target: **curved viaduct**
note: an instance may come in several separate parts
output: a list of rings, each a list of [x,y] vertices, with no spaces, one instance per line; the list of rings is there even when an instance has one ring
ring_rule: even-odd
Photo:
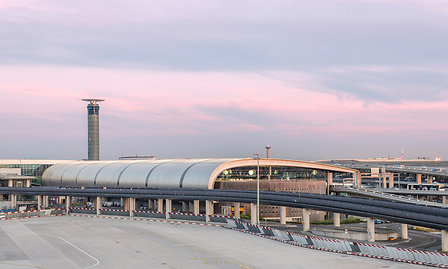
[[[443,208],[395,202],[374,200],[370,199],[347,197],[302,193],[297,193],[262,191],[260,194],[260,203],[268,205],[313,209],[373,218],[379,218],[401,223],[415,225],[442,230],[448,230],[448,210]],[[95,197],[111,197],[130,198],[153,199],[167,199],[187,201],[195,200],[208,201],[219,201],[253,203],[257,202],[256,191],[210,190],[161,189],[91,189],[69,188],[39,187],[23,188],[0,187],[0,193],[9,194],[39,195],[52,196]]]
[[[96,197],[97,214],[101,205],[102,197],[128,198],[125,202],[125,208],[129,209],[129,214],[134,214],[136,199],[158,199],[157,205],[162,204],[158,211],[163,211],[163,199],[166,199],[166,211],[171,210],[171,200],[186,201],[194,201],[194,212],[199,212],[199,201],[205,201],[206,216],[210,215],[211,201],[235,202],[235,208],[237,203],[251,203],[251,212],[257,212],[257,192],[250,191],[214,189],[218,179],[225,179],[225,173],[240,172],[239,176],[250,174],[249,180],[254,180],[254,168],[258,166],[264,167],[264,177],[274,168],[279,171],[290,171],[292,167],[294,172],[321,170],[321,177],[327,177],[327,191],[332,179],[333,173],[350,173],[356,186],[360,184],[360,172],[354,169],[317,163],[290,160],[276,159],[174,159],[169,160],[100,161],[79,161],[55,164],[46,170],[42,177],[42,184],[50,187],[17,188],[1,187],[0,193],[16,195],[20,194],[37,195],[41,202],[45,196],[66,196],[70,202],[72,197]],[[285,224],[286,207],[303,208],[304,231],[309,229],[309,209],[368,217],[368,234],[374,234],[373,218],[378,218],[403,223],[402,228],[407,230],[407,224],[422,226],[442,230],[442,249],[448,252],[448,209],[397,202],[383,201],[360,198],[320,195],[307,193],[277,192],[261,191],[260,196],[260,204],[276,206],[281,206],[280,218]],[[339,214],[335,214],[335,222],[339,222]],[[256,223],[256,216],[251,221]],[[285,179],[285,172],[281,178]]]

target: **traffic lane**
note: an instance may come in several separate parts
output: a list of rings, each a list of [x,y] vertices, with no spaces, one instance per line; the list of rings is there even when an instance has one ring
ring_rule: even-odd
[[[3,221],[0,226],[0,227],[21,251],[21,256],[25,256],[25,258],[21,260],[17,260],[17,255],[13,255],[1,260],[2,267],[7,268],[14,266],[22,267],[26,265],[37,268],[60,268],[61,264],[63,264],[65,268],[83,268],[90,263],[85,262],[84,257],[79,257],[74,253],[72,248],[68,249],[66,247],[66,242],[55,240],[45,234],[36,233],[29,228],[30,223],[25,221],[17,220],[12,220],[10,221]],[[0,252],[4,252],[7,247],[2,244]],[[32,220],[31,224],[37,222]]]
[[[30,241],[36,241],[32,245],[51,245],[46,236],[50,234],[54,236],[63,238],[96,258],[100,262],[92,268],[226,268],[349,268],[366,269],[382,267],[395,268],[424,268],[424,267],[347,255],[323,252],[294,246],[219,227],[151,222],[78,217],[59,217],[55,218],[43,218],[36,221],[46,225],[35,226],[33,233],[44,236],[31,235]],[[69,258],[59,259],[59,264],[44,267],[51,268],[72,267],[73,263]],[[21,233],[21,226],[18,230],[8,229],[13,233]],[[57,253],[64,257],[69,249]],[[40,262],[37,257],[32,262]],[[41,256],[46,254],[38,251]],[[17,237],[10,235],[13,240]],[[24,224],[30,220],[23,220]],[[34,249],[27,249],[27,256],[29,251]],[[8,222],[2,222],[1,226]],[[4,248],[0,245],[0,251]]]
[[[409,240],[402,240],[401,238],[391,241],[376,241],[375,244],[404,248],[411,248],[420,250],[435,251],[439,250],[441,247],[441,237],[439,233],[433,233],[421,231],[412,230],[408,229],[408,234],[410,238]],[[285,231],[297,233],[302,234],[303,229],[301,224],[293,224],[281,225],[277,223],[267,222],[262,221],[262,225]],[[392,230],[398,233],[399,237],[401,233],[401,224],[395,223],[384,223],[382,224],[375,224],[375,228],[383,228]],[[347,228],[353,228],[357,230],[362,230],[367,231],[366,223],[361,223],[357,224],[342,224],[341,227],[342,229]],[[311,225],[311,229],[315,229],[324,228],[326,229],[334,227],[331,225]],[[367,242],[365,241],[350,240],[352,241],[363,242]]]

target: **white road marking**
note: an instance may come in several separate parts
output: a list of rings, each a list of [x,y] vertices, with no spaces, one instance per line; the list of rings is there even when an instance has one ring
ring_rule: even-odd
[[[65,239],[61,237],[57,236],[57,237],[70,245],[86,255],[96,261],[96,263],[90,266],[85,268],[85,269],[89,269],[94,267],[98,265],[99,264],[99,260],[94,257],[78,247]]]

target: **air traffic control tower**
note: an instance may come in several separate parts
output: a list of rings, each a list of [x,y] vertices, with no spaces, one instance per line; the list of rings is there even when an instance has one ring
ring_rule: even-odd
[[[99,108],[98,102],[104,101],[104,99],[82,99],[82,101],[90,102],[87,106],[88,116],[88,160],[99,160]]]

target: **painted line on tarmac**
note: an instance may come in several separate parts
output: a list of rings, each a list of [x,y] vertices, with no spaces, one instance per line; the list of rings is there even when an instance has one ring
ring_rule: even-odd
[[[85,269],[89,269],[94,267],[98,265],[100,263],[99,260],[94,257],[85,251],[81,249],[67,240],[61,237],[58,236],[56,237],[62,240],[78,250],[86,255],[92,259],[95,260],[95,264],[92,265],[85,268]]]

